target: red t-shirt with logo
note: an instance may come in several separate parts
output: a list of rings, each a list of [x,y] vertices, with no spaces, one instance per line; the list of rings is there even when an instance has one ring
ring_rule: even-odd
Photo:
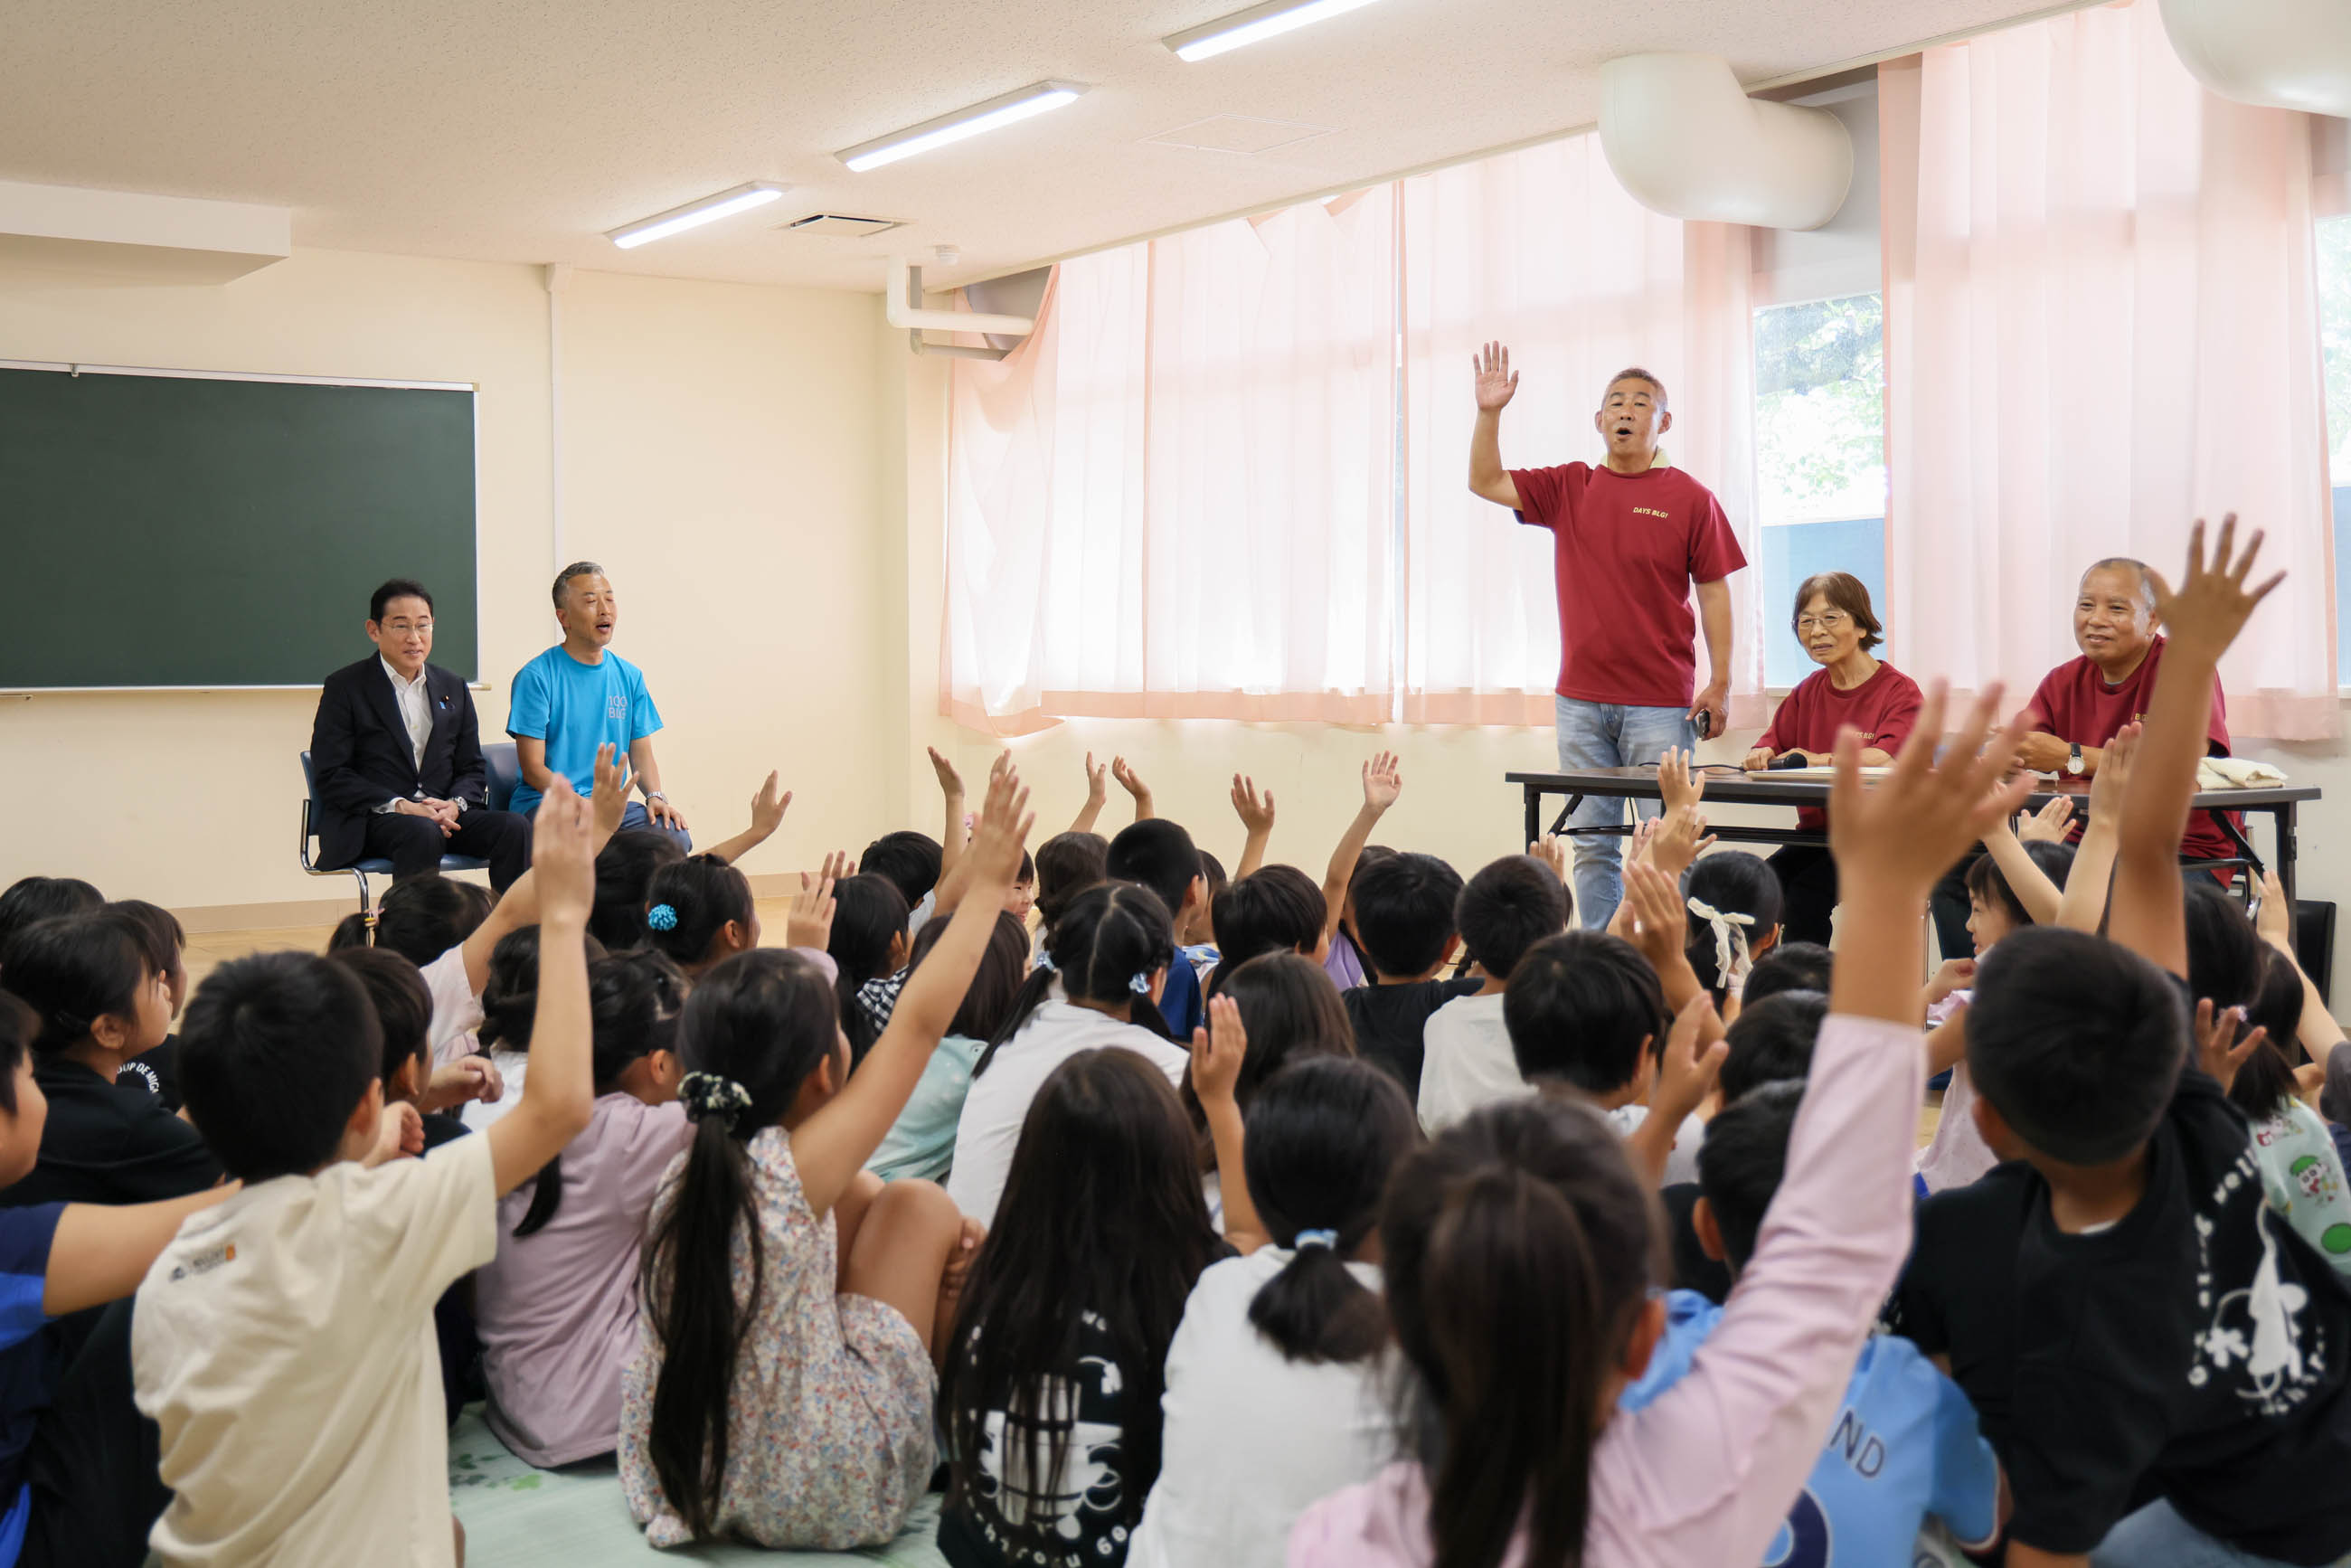
[[[1870,677],[1849,690],[1838,690],[1828,669],[1817,670],[1788,693],[1755,745],[1777,752],[1797,749],[1822,754],[1833,751],[1840,727],[1849,727],[1863,734],[1862,747],[1896,754],[1915,728],[1924,696],[1915,681],[1883,661]],[[1825,810],[1807,807],[1799,809],[1799,827],[1817,831],[1826,828]]]
[[[2085,655],[2051,670],[2037,688],[2028,710],[2038,730],[2085,747],[2104,748],[2125,724],[2146,716],[2167,640],[2158,635],[2138,667],[2118,685],[2107,685],[2099,668]],[[2194,858],[2225,858],[2236,854],[2234,846],[2214,823],[2209,811],[2191,811],[2180,852]],[[2229,755],[2231,743],[2226,719],[2224,693],[2216,673],[2208,721],[2209,755]]]
[[[1748,564],[1722,510],[1712,492],[1678,469],[1662,465],[1633,476],[1583,463],[1510,471],[1522,522],[1552,530],[1562,658],[1556,690],[1561,696],[1605,704],[1687,708],[1695,692],[1697,619],[1691,602],[1691,584],[1719,580]]]

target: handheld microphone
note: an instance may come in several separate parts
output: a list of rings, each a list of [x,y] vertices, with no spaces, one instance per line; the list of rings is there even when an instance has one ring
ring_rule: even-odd
[[[1789,770],[1807,768],[1813,766],[1801,752],[1792,752],[1775,758],[1767,765],[1767,770]]]

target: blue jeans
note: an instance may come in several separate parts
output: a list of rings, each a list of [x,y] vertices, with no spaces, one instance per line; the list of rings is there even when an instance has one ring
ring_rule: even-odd
[[[674,841],[682,850],[691,853],[693,846],[690,834],[683,829],[674,829],[654,823],[642,802],[632,800],[624,811],[620,831],[643,831],[647,830],[663,832]]]
[[[1638,766],[1654,767],[1668,748],[1695,747],[1698,734],[1685,708],[1611,705],[1557,696],[1555,708],[1559,766],[1563,770]],[[1617,836],[1578,834],[1573,838],[1574,912],[1586,930],[1604,930],[1621,898],[1621,841]],[[1588,796],[1569,820],[1572,829],[1619,826],[1624,822],[1624,800]],[[1636,815],[1655,816],[1660,809],[1656,801],[1634,801]]]
[[[2129,1515],[2116,1525],[2091,1555],[2092,1568],[2286,1568],[2282,1563],[2248,1552],[2208,1535],[2185,1521],[2168,1501],[2158,1500]],[[2351,1554],[2338,1560],[2336,1568],[2351,1563]]]

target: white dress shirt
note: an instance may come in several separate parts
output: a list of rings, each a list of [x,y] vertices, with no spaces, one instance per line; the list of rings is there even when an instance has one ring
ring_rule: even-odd
[[[413,765],[420,770],[432,727],[425,670],[422,665],[413,680],[406,680],[380,654],[379,661],[391,683],[397,707],[411,742]],[[395,811],[402,797],[394,797],[377,808],[379,814]]]

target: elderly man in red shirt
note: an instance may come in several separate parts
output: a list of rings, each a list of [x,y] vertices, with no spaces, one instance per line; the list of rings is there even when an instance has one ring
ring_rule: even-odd
[[[2143,561],[2117,556],[2095,562],[2081,578],[2072,621],[2080,656],[2058,666],[2043,678],[2027,707],[2037,732],[2025,737],[2019,762],[2038,771],[2085,779],[2095,775],[2105,747],[2124,726],[2145,714],[2164,651],[2152,582]],[[1963,955],[1972,950],[1965,934],[1967,904],[1961,868],[1938,885],[1933,901],[1938,933],[1946,955]],[[2188,859],[2226,859],[2238,853],[2235,846],[2208,811],[2191,812],[2179,852]],[[2231,749],[2223,690],[2216,674],[2208,722],[2207,754],[2226,757]]]

